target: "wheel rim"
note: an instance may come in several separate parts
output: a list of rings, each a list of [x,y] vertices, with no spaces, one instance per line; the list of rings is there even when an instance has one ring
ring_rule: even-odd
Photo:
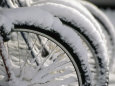
[[[42,48],[40,48],[40,44],[39,46],[37,35],[32,32],[32,33],[23,32],[25,33],[27,37],[25,38],[29,39],[30,42],[31,40],[32,50],[28,50],[28,47],[21,35],[20,32],[16,32],[17,36],[16,37],[13,41],[10,40],[6,45],[8,48],[8,52],[13,69],[14,74],[16,78],[15,80],[15,86],[22,86],[22,84],[25,86],[55,86],[69,86],[67,85],[74,86],[78,86],[81,84],[80,75],[79,77],[79,72],[71,56],[66,50],[65,48],[60,45],[53,39],[50,38],[45,35],[41,36],[40,36],[44,41],[44,47],[48,47],[47,48],[49,51],[50,52],[49,55],[43,58],[42,59],[41,54]],[[34,51],[35,55],[37,56],[36,59],[33,59],[31,52],[32,51]],[[14,84],[11,80],[10,83],[12,85],[14,85]],[[39,66],[35,63],[38,62],[39,64]],[[2,78],[5,79],[6,77]],[[40,35],[42,35],[41,34],[37,34]],[[26,58],[21,58],[24,57]],[[30,30],[29,32],[31,32]],[[45,38],[46,36],[47,38]],[[78,81],[79,79],[79,83]],[[52,40],[54,41],[51,41]],[[54,42],[56,43],[53,43]]]

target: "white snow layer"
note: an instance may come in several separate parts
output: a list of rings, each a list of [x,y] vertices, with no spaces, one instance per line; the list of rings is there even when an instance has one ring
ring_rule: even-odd
[[[79,12],[85,16],[87,17],[85,18],[88,18],[94,25],[100,33],[104,41],[105,39],[104,34],[103,34],[100,26],[93,16],[91,14],[87,9],[88,8],[86,8],[82,5],[81,4],[81,3],[75,0],[70,0],[72,1],[68,0],[39,0],[33,4],[31,5],[35,5],[49,2],[53,3],[62,4],[66,6],[68,6],[74,8],[79,11]]]
[[[12,29],[10,28],[13,28],[13,24],[22,24],[29,23],[27,24],[31,25],[35,24],[33,25],[37,26],[39,25],[39,27],[48,28],[46,27],[51,27],[51,26],[53,23],[53,16],[47,12],[44,11],[36,7],[31,7],[33,8],[26,8],[12,9],[6,9],[0,10],[1,15],[0,16],[1,20],[0,21],[1,21],[0,25],[2,26],[2,25],[4,26],[6,30],[4,31],[8,32]]]
[[[19,25],[23,24],[34,25],[34,26],[42,28],[46,30],[53,30],[61,34],[62,38],[63,39],[70,44],[70,45],[73,49],[75,53],[77,53],[80,58],[81,61],[83,65],[82,67],[83,67],[85,71],[89,71],[85,68],[88,66],[87,61],[87,53],[83,46],[82,47],[82,43],[80,39],[77,35],[73,30],[66,27],[62,25],[62,24],[58,18],[54,17],[49,13],[40,9],[38,8],[40,7],[34,7],[26,8],[27,7],[23,8],[9,9],[6,9],[0,10],[0,16],[1,20],[0,25],[4,27],[7,33],[12,30],[10,29],[13,28],[14,23],[15,24],[21,24]],[[89,79],[87,79],[87,82],[89,82]],[[70,34],[72,35],[67,35]],[[85,64],[87,65],[84,65]]]

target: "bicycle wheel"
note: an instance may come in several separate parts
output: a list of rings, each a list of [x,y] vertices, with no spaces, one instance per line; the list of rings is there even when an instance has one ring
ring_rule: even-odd
[[[54,18],[53,22],[54,22],[51,29],[47,28],[45,28],[45,29],[34,26],[29,23],[19,24],[14,24],[15,29],[12,30],[12,32],[16,32],[17,34],[17,40],[15,41],[10,40],[6,45],[8,49],[8,54],[11,65],[12,71],[14,74],[14,75],[11,81],[9,81],[9,84],[12,86],[69,86],[67,85],[74,86],[91,86],[92,84],[90,71],[88,67],[87,59],[87,55],[85,50],[84,47],[83,47],[80,39],[74,31],[68,27],[61,24],[59,20],[56,18]],[[37,35],[38,35],[43,39],[45,40],[44,46],[46,46],[50,52],[49,55],[44,58],[42,58],[41,52],[40,52],[42,48],[41,47],[38,40]],[[32,46],[32,48],[33,49],[29,50],[27,45],[20,33],[20,32],[24,32],[26,35],[26,37],[29,41]],[[34,59],[31,53],[32,52],[37,56]],[[2,81],[3,79],[7,80],[7,77],[4,77],[7,75],[3,76]],[[68,32],[69,34],[71,31],[71,36],[68,36]],[[1,83],[0,81],[0,85],[2,85]],[[63,27],[63,32],[62,30]],[[66,30],[66,34],[65,32]]]

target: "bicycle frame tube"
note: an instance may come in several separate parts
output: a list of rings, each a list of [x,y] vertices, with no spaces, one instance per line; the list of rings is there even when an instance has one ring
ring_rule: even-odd
[[[7,64],[8,55],[6,53],[5,47],[2,36],[0,36],[0,54],[2,58],[5,68],[7,74],[8,80],[9,81],[11,77],[11,74],[9,70],[11,69],[9,69],[10,67],[8,66],[11,66]]]

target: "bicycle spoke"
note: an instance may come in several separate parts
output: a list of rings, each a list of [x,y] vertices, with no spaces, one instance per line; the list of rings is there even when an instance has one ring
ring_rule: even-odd
[[[36,56],[36,58],[33,58],[33,61],[32,59],[31,64],[34,62],[35,62],[35,61],[39,55],[40,55],[44,46],[46,46],[46,44],[47,44],[49,40],[47,40],[45,44],[43,46],[39,51],[39,52]],[[40,57],[39,56],[39,58],[40,58]]]
[[[35,77],[37,72],[41,69],[46,61],[52,57],[53,53],[54,53],[56,48],[58,47],[56,46],[52,51],[43,61],[38,67],[36,70],[35,74],[32,76]]]
[[[18,44],[18,50],[19,62],[20,70],[21,68],[21,61],[20,50],[20,46],[19,35],[18,36],[19,33],[17,31],[17,38],[18,42],[17,40]],[[21,74],[21,69],[20,72],[19,74]]]
[[[17,80],[21,83],[25,83],[25,86],[38,86],[38,85],[42,86],[51,85],[52,81],[56,82],[55,83],[59,82],[59,85],[63,85],[66,86],[66,84],[68,85],[69,83],[63,83],[68,80],[70,80],[74,85],[74,80],[78,83],[77,79],[76,72],[73,66],[73,65],[70,60],[66,53],[60,47],[60,46],[55,43],[48,38],[43,37],[40,35],[36,35],[36,34],[24,32],[25,38],[21,34],[20,32],[17,32],[17,40],[14,41],[14,44],[12,44],[12,41],[9,41],[8,47],[9,55],[12,59],[10,59],[12,63],[13,71]],[[46,48],[48,52],[48,55],[44,57],[43,55],[42,57],[42,51],[45,47]],[[36,60],[39,64],[39,65],[36,64]],[[34,57],[33,58],[32,53],[34,53]],[[38,36],[41,38],[39,40]],[[27,43],[28,41],[28,45]]]
[[[34,43],[31,50],[28,50],[28,53],[26,54],[26,58],[24,62],[25,62],[22,67],[20,76],[24,75],[23,74],[24,67],[27,63],[27,62],[29,55],[34,47],[35,44],[37,40],[37,38],[34,42]]]
[[[42,83],[36,83],[36,82],[29,85],[27,86],[33,86],[37,84],[39,84],[41,86],[57,86],[66,85],[74,82],[78,82],[77,81],[75,77],[71,77],[67,78],[63,80],[55,80],[49,81]]]
[[[36,76],[34,76],[32,81],[35,81],[37,79],[41,80],[43,76],[48,75],[50,73],[54,74],[53,73],[55,74],[56,70],[56,69],[69,63],[71,62],[67,62],[63,61],[63,62],[51,64],[51,65],[40,70],[39,71],[39,72],[34,75]],[[45,72],[46,70],[47,72],[48,73]],[[39,79],[38,77],[39,75]]]

